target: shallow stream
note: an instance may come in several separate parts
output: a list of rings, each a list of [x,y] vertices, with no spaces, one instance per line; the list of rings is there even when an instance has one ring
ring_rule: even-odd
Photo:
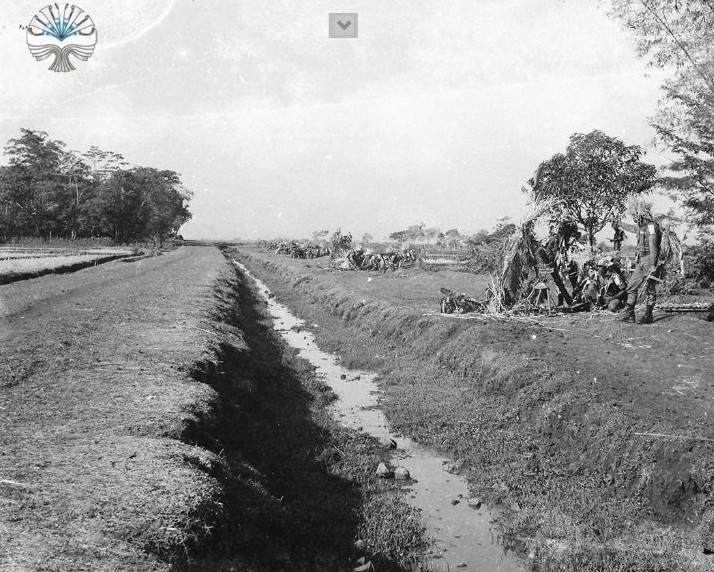
[[[466,479],[447,471],[450,461],[406,438],[391,433],[383,412],[377,408],[380,391],[374,380],[376,375],[372,373],[351,371],[339,365],[339,358],[318,348],[312,333],[301,329],[305,322],[291,314],[287,307],[275,301],[266,285],[251,274],[243,264],[234,261],[237,267],[255,282],[260,296],[267,302],[269,313],[274,320],[274,327],[289,345],[299,350],[299,357],[309,360],[316,368],[317,375],[321,376],[339,397],[334,406],[334,413],[344,426],[364,432],[382,440],[394,440],[397,444],[391,464],[407,468],[412,480],[405,481],[406,500],[413,506],[421,509],[427,532],[435,541],[435,546],[427,556],[435,572],[460,569],[484,572],[517,572],[525,569],[520,560],[496,543],[491,514],[484,505],[478,505],[473,498],[470,502]]]

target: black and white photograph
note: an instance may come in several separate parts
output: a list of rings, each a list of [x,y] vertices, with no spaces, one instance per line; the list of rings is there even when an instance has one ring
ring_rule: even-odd
[[[229,0],[6,0],[0,8],[0,572],[714,572],[714,0]]]

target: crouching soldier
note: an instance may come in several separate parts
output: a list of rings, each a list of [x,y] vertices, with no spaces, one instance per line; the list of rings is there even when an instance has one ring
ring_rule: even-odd
[[[656,300],[656,283],[659,277],[659,268],[658,263],[661,239],[661,229],[651,211],[651,206],[639,198],[631,202],[630,211],[637,225],[631,225],[621,221],[620,226],[623,230],[637,234],[637,256],[634,270],[629,279],[627,289],[626,307],[621,320],[625,322],[635,322],[635,307],[640,287],[645,284],[646,306],[644,314],[638,322],[640,324],[649,324],[653,322],[653,311]]]

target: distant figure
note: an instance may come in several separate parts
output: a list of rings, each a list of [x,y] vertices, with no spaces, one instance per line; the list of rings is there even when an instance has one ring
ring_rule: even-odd
[[[656,300],[656,282],[658,278],[659,268],[658,263],[661,239],[661,229],[651,211],[651,206],[640,199],[636,199],[631,202],[630,211],[636,222],[636,226],[624,223],[620,223],[624,230],[637,234],[637,256],[634,270],[628,282],[626,307],[621,320],[625,322],[635,322],[635,307],[637,300],[639,288],[645,283],[646,295],[646,307],[644,315],[637,323],[642,324],[649,324],[653,322],[653,310]]]
[[[614,251],[619,252],[625,237],[625,233],[621,227],[619,221],[613,220],[611,224],[614,231],[614,236],[611,242],[613,242],[613,247]]]

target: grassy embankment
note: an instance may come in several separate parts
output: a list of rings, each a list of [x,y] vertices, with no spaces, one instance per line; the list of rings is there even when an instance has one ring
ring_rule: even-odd
[[[391,485],[375,482],[374,467],[388,453],[370,440],[338,429],[323,408],[332,397],[306,364],[293,358],[279,343],[246,288],[216,249],[183,249],[132,265],[107,265],[94,270],[3,286],[0,292],[0,349],[3,354],[0,400],[0,569],[11,571],[124,570],[128,572],[170,570],[348,570],[358,555],[351,548],[358,537],[367,541],[367,555],[385,571],[409,560],[422,546],[418,516],[401,502]]]
[[[638,378],[636,355],[610,367],[599,356],[600,348],[570,361],[553,359],[569,340],[564,332],[522,321],[445,319],[354,289],[354,273],[343,281],[338,274],[253,250],[238,257],[274,290],[278,298],[302,317],[321,325],[315,332],[320,345],[343,356],[343,364],[379,370],[386,393],[383,405],[394,428],[427,444],[434,445],[461,460],[474,492],[506,510],[502,524],[505,542],[521,546],[539,570],[607,571],[701,571],[714,569],[714,459],[712,455],[712,426],[706,419],[682,425],[667,398],[657,394],[643,404],[638,398],[647,393],[646,378]],[[649,432],[661,435],[684,435],[684,439],[643,438],[636,433]],[[359,280],[367,284],[366,273]]]

